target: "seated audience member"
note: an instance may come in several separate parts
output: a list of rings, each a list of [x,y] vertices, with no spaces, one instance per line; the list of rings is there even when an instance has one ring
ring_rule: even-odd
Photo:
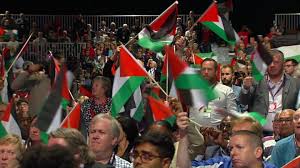
[[[293,118],[293,120],[294,134],[291,135],[277,142],[275,146],[273,148],[271,156],[271,162],[275,164],[277,167],[281,167],[285,165],[287,163],[292,160],[300,154],[300,111],[299,109],[294,113]]]
[[[50,137],[49,139],[48,146],[60,145],[69,148],[71,153],[74,156],[77,167],[83,166],[87,168],[92,167],[98,165],[95,161],[95,156],[89,148],[83,136],[78,130],[70,128],[60,128],[50,133]]]
[[[127,161],[117,156],[115,151],[119,140],[120,134],[120,127],[118,121],[110,116],[109,114],[98,114],[91,120],[90,125],[88,143],[89,146],[92,151],[96,156],[96,162],[106,165],[110,166],[114,166],[116,168],[131,168],[131,164]]]
[[[297,60],[293,59],[286,59],[284,63],[284,69],[285,73],[291,76],[293,76],[293,74],[296,70],[298,64]]]
[[[45,146],[36,146],[26,151],[23,158],[20,162],[20,168],[80,168],[76,166],[75,158],[72,155],[71,149],[67,147],[59,145],[49,147]]]
[[[22,158],[23,150],[24,152],[24,147],[22,143],[21,138],[16,135],[12,135],[8,134],[7,135],[1,138],[0,139],[0,167],[3,168],[17,168],[19,167],[19,163],[18,161]]]
[[[120,136],[119,140],[118,147],[117,155],[122,158],[128,161],[130,161],[130,153],[133,147],[134,140],[139,136],[139,134],[137,124],[135,120],[129,117],[125,116],[119,116],[117,119],[120,124],[121,128]]]
[[[163,132],[149,131],[137,139],[135,143],[133,151],[131,156],[133,160],[133,167],[136,168],[169,168],[170,165],[174,154],[175,150],[172,139],[170,135]]]
[[[177,117],[177,123],[181,133],[181,139],[179,143],[179,146],[177,159],[177,163],[179,167],[200,167],[211,166],[229,168],[242,168],[246,167],[251,168],[275,168],[275,166],[265,162],[263,162],[263,143],[260,136],[252,131],[244,130],[236,130],[231,133],[233,133],[230,137],[229,143],[228,147],[230,152],[230,156],[221,156],[202,161],[195,161],[191,162],[187,151],[189,143],[186,130],[188,126],[188,118],[186,112],[180,112]]]

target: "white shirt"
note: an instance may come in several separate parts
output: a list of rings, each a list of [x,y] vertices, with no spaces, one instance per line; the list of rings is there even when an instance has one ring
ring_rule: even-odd
[[[267,117],[267,123],[268,124],[264,125],[264,130],[269,131],[273,131],[273,129],[272,122],[276,114],[282,111],[282,93],[284,82],[284,76],[283,74],[279,82],[273,83],[267,76],[267,83],[269,91],[269,105]]]
[[[194,108],[190,108],[190,118],[196,122],[204,126],[211,127],[215,127],[220,124],[221,120],[226,116],[229,114],[238,117],[242,115],[242,114],[238,112],[236,101],[236,97],[232,89],[232,88],[229,87],[220,83],[217,83],[213,90],[218,94],[217,98],[211,101],[210,101],[206,107],[201,109],[200,111]],[[217,111],[218,109],[226,111],[226,113],[221,113]]]

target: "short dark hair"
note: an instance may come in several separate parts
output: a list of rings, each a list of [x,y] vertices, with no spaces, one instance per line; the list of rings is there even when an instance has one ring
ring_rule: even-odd
[[[140,137],[138,137],[136,141],[134,146],[135,148],[140,145],[145,143],[149,143],[157,147],[160,156],[164,158],[170,158],[172,161],[175,152],[175,148],[171,137],[169,134],[162,133],[157,131],[153,132],[151,131],[146,133]]]
[[[47,168],[52,168],[56,167],[57,168],[72,168],[76,167],[76,164],[74,156],[70,150],[69,149],[69,148],[58,145],[53,146],[49,147],[40,145],[41,146],[35,146],[31,148],[24,153],[23,158],[20,162],[20,167],[23,168],[42,168],[40,167]]]
[[[227,68],[229,68],[231,71],[233,75],[234,71],[234,70],[232,66],[230,65],[223,65],[221,68],[221,70]]]
[[[132,117],[124,116],[119,116],[118,115],[117,120],[120,124],[123,130],[126,135],[127,140],[128,140],[130,145],[133,145],[135,139],[138,137],[139,133],[138,127],[136,121],[131,118]]]
[[[291,61],[292,62],[294,66],[298,65],[298,61],[294,59],[290,58],[291,59],[287,59],[286,58],[285,63]]]
[[[28,106],[28,101],[24,99],[21,99],[17,101],[17,106],[21,105],[22,102],[23,104],[23,102],[27,104]]]
[[[218,65],[217,61],[211,58],[205,58],[201,64],[201,68],[203,66],[204,62],[210,61],[214,62],[214,69],[217,70],[218,66]]]

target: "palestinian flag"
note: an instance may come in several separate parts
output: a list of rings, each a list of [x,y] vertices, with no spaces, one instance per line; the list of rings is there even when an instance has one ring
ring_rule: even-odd
[[[148,75],[148,74],[144,68],[140,65],[134,57],[125,47],[126,46],[121,46],[120,51],[120,65],[116,72],[114,79],[112,97],[112,106],[111,113],[113,117],[116,117],[121,111],[132,95],[134,95],[135,91],[139,89],[140,86],[145,79]],[[142,110],[138,110],[133,114],[131,114],[132,117],[138,120],[142,118],[141,116],[143,115]],[[138,93],[135,94],[140,98],[136,98],[134,99],[138,99],[142,100],[141,95],[140,93],[140,97],[139,97]],[[142,107],[139,107],[139,103],[136,103],[136,108],[139,109]]]
[[[149,25],[142,29],[142,30],[138,35],[139,41],[138,39],[138,44],[144,48],[150,49],[151,50],[155,52],[160,52],[163,48],[165,45],[170,44],[173,40],[175,34],[176,28],[176,23],[178,11],[178,1],[176,1],[170,6],[159,16]]]
[[[18,38],[18,30],[16,29],[6,29],[2,27],[0,27],[0,38],[1,38],[5,41],[9,41],[11,36],[13,35],[17,40]]]
[[[176,120],[176,116],[175,115],[172,111],[170,107],[163,102],[156,94],[149,94],[151,95],[147,97],[149,106],[153,115],[153,121],[159,121],[164,120],[168,122],[172,126],[173,126]]]
[[[164,57],[164,64],[163,64],[161,76],[160,80],[160,84],[165,91],[167,92],[170,97],[178,98],[175,85],[171,73],[170,75],[171,71],[170,66],[168,60],[168,53],[166,53]],[[157,94],[163,97],[165,96],[165,94],[161,95],[162,94]]]
[[[176,85],[177,92],[179,95],[179,99],[183,105],[184,106],[194,107],[198,109],[199,109],[205,105],[209,101],[214,99],[215,98],[215,94],[207,81],[194,69],[190,67],[177,56],[175,55],[174,51],[171,46],[166,46],[166,51],[168,54],[168,58],[171,68],[171,73],[175,82],[175,87]]]
[[[79,91],[80,95],[87,96],[87,97],[91,97],[92,95],[91,91],[91,87],[85,85],[81,85],[79,89]]]
[[[67,72],[66,67],[61,70],[53,87],[39,114],[38,113],[37,125],[40,130],[48,133],[60,127],[64,115],[64,111],[66,111],[67,106],[71,99],[70,97],[66,73]]]
[[[204,59],[206,58],[210,58],[214,55],[213,52],[208,52],[210,53],[195,53],[197,54],[194,53],[193,55],[195,64],[201,65]]]
[[[144,105],[142,97],[142,93],[140,87],[138,87],[135,91],[130,97],[121,110],[120,113],[122,113],[122,115],[128,116],[135,119],[137,121],[141,121],[144,115]]]
[[[259,81],[263,79],[265,74],[267,70],[268,65],[271,64],[272,60],[272,56],[270,54],[266,49],[261,43],[259,43],[256,50],[254,52],[251,56],[252,71],[252,75],[256,81]]]
[[[233,28],[229,22],[224,16],[220,15],[219,14],[217,4],[216,2],[213,2],[209,7],[202,15],[198,20],[198,22],[200,22],[207,27],[225,41],[232,45],[233,45],[239,40],[239,36],[238,35]]]
[[[49,136],[46,132],[40,131],[40,139],[43,144],[48,144]]]
[[[81,107],[79,103],[74,107],[74,108],[71,112],[70,110],[70,114],[68,114],[64,120],[62,122],[61,127],[64,128],[72,128],[79,129],[80,123],[80,113],[81,115],[80,111]]]
[[[280,50],[284,55],[284,58],[287,59],[294,59],[298,61],[299,63],[300,61],[300,45],[293,45],[289,46],[283,46],[276,49]]]
[[[6,108],[6,109],[3,116],[1,120],[0,127],[0,138],[8,134],[14,134],[20,136],[18,137],[22,137],[21,134],[21,130],[17,122],[16,118],[17,118],[14,107],[13,99],[11,99],[11,100]]]

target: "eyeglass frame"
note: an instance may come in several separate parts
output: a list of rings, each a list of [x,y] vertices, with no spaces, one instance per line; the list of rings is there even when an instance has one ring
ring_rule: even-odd
[[[157,158],[163,158],[162,156],[158,155],[154,155],[148,152],[142,151],[141,154],[138,152],[134,150],[131,152],[130,153],[130,159],[132,162],[138,158],[138,156],[143,163],[152,161],[153,160]],[[147,158],[147,156],[148,154],[149,155],[148,157],[150,158]],[[146,155],[146,159],[145,157]],[[137,156],[134,156],[135,155]]]

